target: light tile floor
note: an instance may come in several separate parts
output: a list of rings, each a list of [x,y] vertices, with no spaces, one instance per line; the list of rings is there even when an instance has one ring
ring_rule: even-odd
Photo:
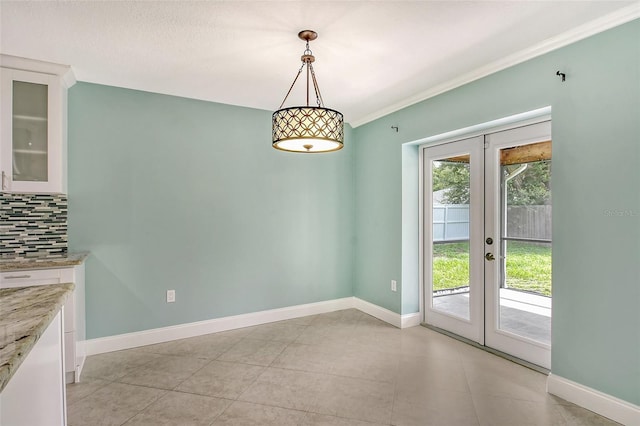
[[[399,330],[355,309],[335,312],[94,356],[87,358],[82,383],[67,385],[69,426],[120,425],[261,425],[329,425],[346,426],[401,425],[438,426],[473,425],[612,425],[616,423],[546,393],[544,375],[423,327]]]

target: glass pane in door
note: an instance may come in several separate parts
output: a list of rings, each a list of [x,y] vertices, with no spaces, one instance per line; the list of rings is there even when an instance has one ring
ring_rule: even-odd
[[[551,344],[551,252],[552,248],[551,229],[551,141],[500,150],[501,164],[501,230],[499,299],[500,303],[499,318],[499,328],[522,337],[549,345]],[[535,158],[543,158],[538,161],[529,161],[531,149],[536,152]]]
[[[432,161],[432,193],[433,203],[432,230],[433,234],[432,249],[432,287],[433,295],[432,300],[433,308],[449,315],[470,320],[470,301],[469,297],[470,269],[469,229],[470,181],[469,154],[456,157],[440,160]]]
[[[13,181],[23,181],[46,182],[48,178],[48,91],[47,85],[26,82],[13,81],[13,103],[12,107],[13,115],[12,166]]]

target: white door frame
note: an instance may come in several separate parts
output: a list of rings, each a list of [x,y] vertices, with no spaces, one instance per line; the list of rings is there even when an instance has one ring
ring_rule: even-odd
[[[503,133],[503,132],[541,123],[548,126],[548,137],[552,136],[550,129],[551,121],[550,108],[545,108],[544,113],[533,117],[509,122],[502,122],[494,127],[482,126],[467,133],[458,134],[452,137],[450,133],[432,137],[424,140],[425,144],[419,146],[419,171],[420,177],[419,186],[420,244],[419,248],[420,312],[423,322],[439,327],[440,326],[432,321],[433,315],[430,309],[432,296],[430,268],[425,259],[432,259],[432,201],[424,196],[428,191],[431,195],[431,178],[430,173],[425,173],[425,160],[427,148],[431,151],[436,147],[463,140],[478,137],[484,138],[477,144],[483,148],[490,146],[484,139],[486,135]],[[532,359],[526,351],[519,350],[514,351],[503,343],[511,341],[529,348],[537,348],[533,363],[550,369],[550,346],[501,331],[496,332],[495,324],[496,319],[495,310],[497,301],[494,290],[490,298],[486,293],[486,287],[495,287],[487,285],[487,269],[494,279],[498,262],[488,262],[481,258],[484,272],[481,302],[482,306],[474,308],[474,304],[470,301],[471,316],[471,322],[476,319],[479,311],[482,321],[477,321],[482,329],[473,337],[468,337],[469,334],[460,333],[449,327],[440,327],[481,344],[486,345],[526,360]],[[490,345],[485,342],[488,324],[493,325],[492,343],[498,337],[501,342],[497,346]],[[482,244],[482,258],[486,250],[484,224],[480,237],[476,238]],[[485,263],[492,263],[493,268],[485,268]],[[483,184],[483,198],[485,184],[485,174],[482,178]],[[489,317],[486,313],[489,309],[494,310]],[[493,140],[498,139],[503,136],[494,136]],[[484,210],[482,214],[488,217]],[[469,324],[468,329],[474,328]]]

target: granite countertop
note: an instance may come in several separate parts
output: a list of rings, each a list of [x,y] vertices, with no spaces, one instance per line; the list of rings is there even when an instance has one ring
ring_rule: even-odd
[[[65,256],[48,256],[29,258],[12,258],[0,259],[0,272],[40,269],[50,269],[70,267],[82,264],[85,261],[89,254],[88,252],[81,252],[79,253],[71,253]]]
[[[75,285],[71,283],[0,289],[0,393],[4,388],[61,308]]]

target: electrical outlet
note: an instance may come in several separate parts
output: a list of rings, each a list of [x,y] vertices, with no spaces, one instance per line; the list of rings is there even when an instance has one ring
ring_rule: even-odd
[[[396,292],[397,290],[397,284],[396,280],[391,280],[391,291]]]
[[[175,290],[167,290],[166,297],[166,301],[167,303],[171,303],[175,302]]]

